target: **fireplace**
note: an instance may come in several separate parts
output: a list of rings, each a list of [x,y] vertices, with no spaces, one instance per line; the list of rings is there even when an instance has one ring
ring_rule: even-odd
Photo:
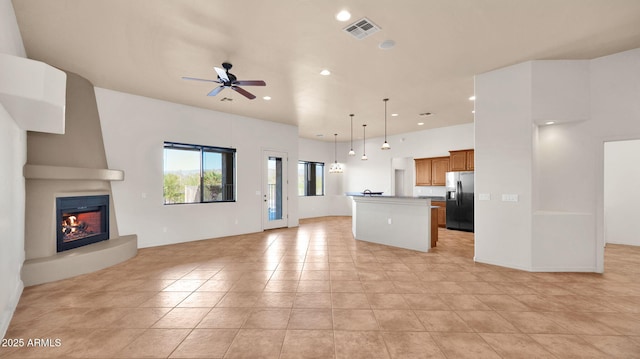
[[[90,196],[60,197],[56,198],[57,244],[57,253],[86,245],[109,239],[109,195],[95,195]]]

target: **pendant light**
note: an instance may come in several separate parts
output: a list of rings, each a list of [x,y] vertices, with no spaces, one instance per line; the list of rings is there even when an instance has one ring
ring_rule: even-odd
[[[368,160],[368,157],[366,156],[366,152],[365,148],[366,144],[366,124],[363,124],[363,154],[361,158],[361,160]]]
[[[390,99],[386,98],[384,100],[383,98],[385,110],[384,115],[384,142],[381,148],[383,150],[388,150],[391,148],[388,142],[387,141],[387,101]]]
[[[335,160],[333,164],[330,166],[329,173],[343,173],[343,170],[341,166],[337,161],[337,134],[334,134],[334,156]]]
[[[350,139],[351,144],[351,148],[348,154],[350,156],[355,156],[355,152],[353,149],[353,118],[354,114],[350,114],[349,116],[351,117],[351,141]]]

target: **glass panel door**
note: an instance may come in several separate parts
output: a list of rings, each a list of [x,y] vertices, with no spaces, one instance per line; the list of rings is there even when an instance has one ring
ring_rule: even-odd
[[[288,223],[287,204],[287,181],[286,177],[287,157],[286,153],[270,151],[264,151],[264,161],[265,169],[264,174],[263,207],[263,229],[268,229],[286,227]]]

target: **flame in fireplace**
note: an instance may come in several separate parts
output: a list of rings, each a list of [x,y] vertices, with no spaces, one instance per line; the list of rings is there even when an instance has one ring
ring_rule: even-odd
[[[78,221],[76,216],[71,215],[62,220],[62,231],[65,235],[69,235],[78,233],[82,233],[86,232],[87,228],[86,222],[82,221]]]

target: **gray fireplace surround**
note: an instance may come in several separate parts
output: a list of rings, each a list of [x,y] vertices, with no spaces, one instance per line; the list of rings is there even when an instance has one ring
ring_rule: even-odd
[[[85,79],[75,74],[67,72],[65,123],[64,134],[33,132],[27,132],[27,162],[23,169],[26,191],[25,222],[25,261],[22,271],[22,279],[25,286],[41,284],[96,271],[130,259],[137,254],[137,234],[120,235],[117,227],[116,214],[111,188],[111,181],[124,181],[124,171],[108,168],[93,85]],[[109,239],[60,252],[57,249],[57,238],[56,199],[62,197],[91,196],[107,195],[109,199],[108,227]]]

